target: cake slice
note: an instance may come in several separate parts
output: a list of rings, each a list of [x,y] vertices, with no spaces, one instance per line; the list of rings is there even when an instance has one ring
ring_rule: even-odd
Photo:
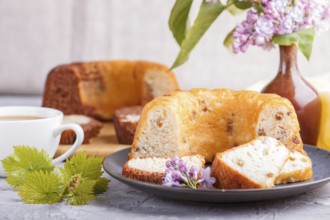
[[[279,175],[275,180],[275,184],[280,184],[280,183],[284,184],[292,182],[296,182],[303,181],[311,179],[313,175],[312,166],[312,162],[305,151],[292,151],[294,152],[290,152],[290,154],[289,158],[282,169]]]
[[[132,106],[130,107],[126,107],[118,109],[114,112],[113,122],[116,133],[116,135],[117,139],[120,144],[132,144],[137,125],[140,118],[140,115],[143,108],[142,106]]]
[[[99,121],[90,117],[83,115],[65,115],[63,118],[63,124],[71,123],[75,123],[80,125],[82,128],[84,132],[84,137],[83,144],[88,144],[90,143],[90,139],[97,136],[103,126],[103,124]],[[76,133],[72,130],[64,130],[61,135],[60,144],[73,144],[76,138]]]
[[[228,150],[221,153],[217,153],[212,165],[212,175],[217,179],[216,187],[226,189],[239,189],[262,188],[269,188],[274,187],[274,181],[279,175],[282,168],[289,157],[289,150],[282,143],[271,137],[264,136],[256,139],[248,143]]]
[[[165,175],[166,165],[166,161],[171,158],[151,157],[145,158],[137,158],[131,159],[124,164],[122,174],[127,177],[133,179],[151,183],[162,184],[162,179]],[[180,158],[187,163],[188,167],[194,166],[198,168],[204,168],[205,162],[203,157],[199,155],[194,155],[190,156],[185,156]]]

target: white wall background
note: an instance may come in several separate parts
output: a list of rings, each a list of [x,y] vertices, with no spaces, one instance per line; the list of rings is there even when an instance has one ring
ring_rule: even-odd
[[[0,0],[0,94],[41,94],[48,71],[55,66],[64,63],[79,61],[122,59],[143,59],[163,63],[169,66],[174,60],[179,48],[176,44],[167,24],[168,19],[174,0]],[[193,52],[188,62],[184,66],[174,69],[182,89],[197,87],[215,88],[220,87],[242,89],[259,80],[269,80],[276,74],[278,63],[278,50],[267,52],[257,48],[250,48],[246,54],[238,55],[232,55],[221,45],[225,35],[241,20],[224,13],[211,28]],[[316,38],[312,59],[308,62],[300,55],[299,60],[299,66],[304,76],[313,76],[330,71],[330,31]],[[195,1],[192,16],[196,14],[200,1]]]

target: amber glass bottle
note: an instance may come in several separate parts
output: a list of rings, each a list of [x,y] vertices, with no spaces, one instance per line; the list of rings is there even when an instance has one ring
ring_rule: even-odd
[[[299,71],[297,64],[297,48],[295,44],[288,46],[280,46],[280,64],[278,72],[276,76],[262,91],[264,93],[275,93],[290,100],[292,103],[296,111],[300,125],[302,139],[305,144],[309,144],[316,145],[318,136],[318,133],[321,115],[321,103],[320,98],[317,92],[302,76]]]

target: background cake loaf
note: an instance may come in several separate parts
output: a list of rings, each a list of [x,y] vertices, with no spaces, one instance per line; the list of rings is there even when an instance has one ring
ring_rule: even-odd
[[[110,61],[108,62],[98,62],[76,63],[59,66],[53,69],[48,75],[45,87],[43,101],[43,106],[55,108],[64,112],[64,114],[82,114],[105,120],[111,120],[116,109],[127,106],[139,105],[143,105],[156,97],[173,91],[178,90],[178,85],[174,74],[166,67],[160,64],[142,61]]]
[[[162,157],[183,156],[197,154],[204,156],[207,162],[211,162],[217,152],[222,152],[233,147],[246,143],[260,136],[269,136],[281,141],[289,150],[297,150],[302,149],[302,143],[299,132],[300,128],[295,111],[290,101],[277,95],[271,94],[262,94],[251,91],[235,91],[223,89],[214,90],[198,89],[187,91],[182,91],[174,92],[169,95],[156,98],[144,107],[135,135],[130,156],[132,158],[151,156]]]

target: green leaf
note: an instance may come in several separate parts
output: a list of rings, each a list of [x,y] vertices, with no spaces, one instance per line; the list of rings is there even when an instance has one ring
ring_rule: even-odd
[[[76,183],[78,185],[71,191],[70,191],[67,197],[67,204],[74,205],[83,205],[90,202],[95,199],[94,191],[94,187],[96,183],[96,181],[83,178]]]
[[[272,38],[272,42],[279,45],[288,46],[294,43],[296,43],[299,49],[306,58],[308,60],[309,60],[311,55],[314,37],[315,32],[313,28],[309,29],[307,29],[298,31],[290,34],[284,35],[277,35]]]
[[[54,167],[51,163],[51,159],[45,151],[38,151],[36,148],[24,146],[14,146],[14,153],[1,161],[5,170],[9,175],[7,179],[8,183],[16,187],[19,195],[23,200],[24,202],[32,204],[48,204],[60,202],[63,198],[67,198],[67,204],[80,205],[85,204],[91,201],[95,198],[95,194],[101,193],[107,190],[109,181],[101,177],[103,173],[102,168],[102,158],[92,157],[87,157],[86,152],[80,153],[65,162],[64,168],[57,168],[58,174],[54,174]]]
[[[68,191],[70,191],[78,185],[79,181],[82,177],[82,175],[81,174],[77,174],[73,176],[71,176],[71,174],[66,172],[66,170],[62,168],[59,168],[59,173],[61,177],[63,183],[67,188]],[[109,185],[110,180],[109,180],[105,178],[100,178],[96,180],[96,183],[94,187],[94,193],[97,194],[101,194],[107,191],[109,187],[108,185]]]
[[[63,184],[62,186],[59,176],[51,172],[45,171],[33,171],[25,174],[25,181],[18,188],[18,193],[25,203],[34,204],[49,204],[61,202],[63,190]]]
[[[11,186],[17,187],[25,181],[25,174],[26,174],[32,171],[53,171],[54,167],[51,163],[51,159],[48,154],[44,150],[40,151],[34,147],[22,146],[14,146],[14,154],[10,155],[2,160],[2,164],[5,171],[9,176],[6,180]]]
[[[186,62],[188,58],[190,53],[211,25],[222,12],[224,11],[225,7],[220,2],[216,3],[206,3],[204,0],[203,3],[202,3],[196,19],[195,20],[193,25],[189,30],[181,44],[181,48],[179,53],[174,63],[171,68],[172,69],[177,67],[181,65],[185,62]]]
[[[223,43],[225,47],[229,49],[230,51],[232,48],[231,46],[234,40],[234,38],[232,36],[235,30],[235,28],[230,32],[229,32],[225,39]]]
[[[107,191],[109,187],[108,187],[110,180],[104,178],[100,178],[96,183],[94,187],[94,193],[96,194],[100,194]]]
[[[104,193],[108,188],[109,180],[100,177],[103,175],[102,166],[103,159],[99,157],[87,157],[86,152],[82,152],[74,156],[70,159],[66,161],[63,168],[58,169],[62,180],[64,184],[70,188],[74,182],[74,178],[79,178],[79,177],[91,180],[95,180],[96,182],[94,190],[96,194]]]
[[[190,9],[193,1],[191,0],[176,0],[176,1],[172,9],[169,20],[169,26],[178,44],[181,45],[182,42],[185,37],[188,28],[189,22],[188,20],[189,16]]]
[[[239,14],[252,7],[252,3],[247,1],[228,0],[227,2],[227,6],[226,10],[233,15],[235,15]]]
[[[252,7],[252,2],[248,1],[243,1],[237,0],[239,1],[235,0],[230,0],[228,1],[232,1],[235,6],[239,9],[244,10],[246,10]]]
[[[238,8],[233,4],[229,6],[225,9],[232,15],[236,15],[240,14],[244,12],[244,10]]]
[[[91,157],[93,156],[87,157],[87,156],[86,152],[82,152],[75,155],[70,159],[67,160],[64,165],[64,170],[60,168],[61,172],[62,172],[69,177],[73,176],[77,174],[81,174],[83,178],[86,178],[94,180],[98,180],[102,175],[103,174],[102,167],[103,158],[99,157]]]
[[[315,30],[313,29],[309,29],[311,30],[301,31],[300,33],[300,37],[298,43],[298,47],[299,49],[306,58],[308,60],[309,60],[312,52],[314,38]]]

